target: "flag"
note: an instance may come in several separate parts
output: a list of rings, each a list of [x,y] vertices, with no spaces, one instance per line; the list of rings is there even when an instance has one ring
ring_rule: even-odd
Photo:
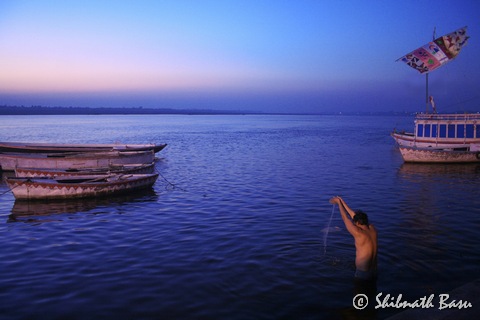
[[[398,59],[404,62],[411,67],[417,70],[421,73],[427,73],[434,70],[452,60],[457,56],[461,49],[467,42],[468,39],[466,27],[465,27],[438,38],[431,42]]]

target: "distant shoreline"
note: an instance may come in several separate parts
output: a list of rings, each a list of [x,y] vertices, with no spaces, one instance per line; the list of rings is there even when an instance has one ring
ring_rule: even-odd
[[[140,107],[133,108],[129,107],[96,108],[82,107],[56,107],[34,106],[27,107],[25,106],[5,106],[0,106],[0,115],[146,115],[150,114],[161,115],[381,115],[404,116],[412,115],[414,112],[395,112],[391,111],[381,112],[335,112],[313,113],[282,113],[233,110],[191,109],[146,108]]]
[[[34,106],[29,107],[23,106],[0,106],[0,115],[111,115],[118,114],[127,115],[131,114],[132,115],[136,114],[140,115],[145,114],[222,114],[253,114],[254,112],[238,111],[208,110],[180,109],[152,108],[148,108],[138,107],[134,108],[128,107],[114,107],[110,108],[104,107],[97,108],[81,107],[56,107]]]

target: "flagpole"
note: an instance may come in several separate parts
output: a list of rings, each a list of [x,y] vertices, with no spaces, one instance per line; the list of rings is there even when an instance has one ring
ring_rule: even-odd
[[[428,115],[428,111],[429,95],[429,89],[428,84],[429,74],[427,71],[426,76],[426,112]]]

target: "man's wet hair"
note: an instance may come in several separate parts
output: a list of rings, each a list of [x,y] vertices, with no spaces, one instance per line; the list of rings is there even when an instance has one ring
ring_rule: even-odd
[[[358,222],[361,226],[362,225],[368,226],[369,224],[368,217],[366,213],[361,210],[356,210],[353,218],[353,222],[356,223]]]

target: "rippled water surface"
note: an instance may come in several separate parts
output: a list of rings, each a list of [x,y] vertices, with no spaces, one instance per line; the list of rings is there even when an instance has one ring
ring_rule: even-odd
[[[354,116],[188,116],[184,115],[120,116],[8,116],[0,118],[0,141],[13,141],[163,143],[169,144],[160,154],[155,168],[162,174],[152,190],[119,198],[32,204],[16,202],[4,183],[0,183],[0,231],[2,235],[0,250],[0,314],[9,319],[66,319],[301,319],[384,318],[400,310],[386,309],[357,311],[352,305],[352,297],[361,290],[353,281],[355,251],[352,238],[345,229],[336,208],[331,223],[332,205],[327,202],[331,196],[342,195],[351,207],[365,210],[379,233],[379,276],[375,291],[417,299],[426,295],[444,293],[479,277],[480,245],[480,167],[476,165],[404,165],[389,133],[394,127],[411,129],[413,119],[408,117]]]

